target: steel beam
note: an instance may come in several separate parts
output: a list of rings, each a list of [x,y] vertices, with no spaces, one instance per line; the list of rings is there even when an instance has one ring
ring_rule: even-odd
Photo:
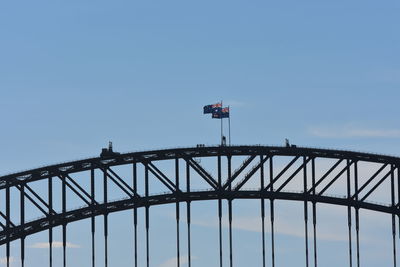
[[[108,267],[108,214],[107,211],[104,215],[104,261],[104,266],[107,267]],[[108,169],[104,168],[103,173],[103,201],[106,206],[108,202],[108,179],[107,170]]]
[[[395,214],[392,214],[392,236],[393,262],[393,266],[396,267],[397,265],[396,246],[396,219]],[[392,164],[391,167],[391,200],[392,206],[395,206],[395,165]]]
[[[191,207],[190,205],[191,203],[189,199],[186,203],[187,203],[187,240],[188,260],[188,267],[191,267]],[[191,192],[190,183],[190,167],[188,162],[186,162],[186,192],[189,193]]]
[[[49,214],[53,214],[52,213],[53,207],[53,185],[52,178],[51,176],[48,180],[48,192]],[[53,229],[51,224],[51,220],[50,219],[49,238],[49,267],[52,267],[53,265],[53,252],[52,248],[53,242]],[[50,215],[51,218],[52,215]]]
[[[269,190],[267,189],[273,188],[273,184],[280,179],[281,176],[286,173],[286,171],[301,157],[297,156],[293,158],[285,167],[274,179],[270,180],[270,183],[266,186],[264,190]],[[272,158],[271,159],[272,161]]]
[[[302,157],[304,158],[303,163],[303,164],[298,167],[288,179],[286,179],[276,191],[277,192],[279,192],[293,179],[300,171],[305,169],[307,164],[311,159],[311,158]],[[304,191],[305,195],[307,191]]]
[[[150,267],[150,257],[149,242],[150,244],[149,235],[149,205],[146,205],[145,208],[145,219],[146,239],[146,266],[149,267]],[[145,166],[145,197],[148,197],[149,195],[149,168],[147,164]]]
[[[354,200],[359,195],[361,191],[362,191],[378,176],[382,171],[382,170],[386,168],[388,164],[383,164],[367,181],[357,190],[356,190],[354,195],[352,197]]]
[[[323,193],[331,187],[340,177],[346,170],[348,174],[350,171],[351,164],[353,164],[353,161],[347,160],[346,165],[329,183],[320,191],[319,191],[318,195],[323,195]]]
[[[314,200],[312,201],[313,213],[313,238],[314,262],[314,267],[317,267],[318,265],[317,254],[317,236],[316,225],[317,221],[316,206],[316,201]],[[315,163],[315,158],[313,158],[311,163],[312,169],[312,187],[313,189],[312,194],[315,198],[316,192],[315,193],[316,184]]]
[[[137,267],[138,267],[138,222],[138,217],[136,204],[133,209],[133,213],[134,235],[134,266]],[[132,180],[133,185],[134,195],[137,195],[137,164],[135,163],[133,163],[133,182]]]
[[[218,221],[219,241],[219,267],[223,267],[223,249],[222,230],[222,200],[220,196],[218,199]],[[217,160],[218,184],[219,186],[218,192],[220,195],[223,190],[222,189],[222,172],[221,161],[221,157],[222,156],[218,155]]]
[[[364,202],[368,197],[369,196],[382,184],[391,173],[391,169],[387,174],[380,179],[377,184],[376,184],[361,198],[361,202]]]
[[[270,198],[270,214],[271,234],[271,255],[272,267],[275,267],[275,243],[274,224],[274,198]],[[270,185],[269,190],[270,188],[270,193],[273,193],[274,191],[274,186],[273,188],[274,180],[273,160],[273,157],[271,157],[269,163],[269,167]]]
[[[63,267],[66,267],[67,265],[66,245],[66,240],[67,236],[66,231],[67,223],[64,218],[62,226],[62,232],[63,258]],[[62,177],[62,213],[65,214],[66,214],[66,206],[67,202],[66,195],[66,188],[65,177]]]
[[[346,208],[348,208],[348,237],[349,257],[349,266],[352,267],[353,263],[352,250],[352,224],[351,211],[351,207],[350,205]],[[350,166],[351,164],[349,160],[347,160],[346,164],[346,168],[343,170],[347,170],[347,198],[350,199],[351,197],[351,190],[350,171]]]
[[[111,181],[125,193],[131,198],[135,196],[134,195],[132,192],[129,191],[133,190],[128,186],[123,187],[126,183],[125,182],[121,184],[118,180],[111,175],[109,173],[110,168],[103,168],[101,169],[105,176],[107,176],[110,180]],[[122,180],[121,178],[120,180]]]
[[[357,206],[355,209],[356,230],[356,251],[357,267],[360,267],[360,241],[359,232],[360,224],[359,213],[359,209]],[[358,192],[358,164],[356,161],[354,164],[354,191],[357,192]],[[356,193],[355,196],[356,201],[358,201],[358,193]]]
[[[343,159],[339,159],[323,176],[319,179],[318,180],[313,186],[313,187],[309,189],[308,193],[311,194],[309,193],[315,192],[317,186],[323,182],[339,165],[339,164],[343,162]]]
[[[263,153],[273,155],[289,156],[298,155],[312,157],[312,156],[324,158],[360,160],[361,161],[389,164],[399,164],[400,158],[391,156],[373,154],[339,150],[296,147],[292,147],[289,149],[285,147],[273,146],[216,146],[212,147],[190,148],[180,148],[152,151],[148,151],[120,154],[116,153],[112,156],[106,158],[102,157],[92,158],[48,166],[3,176],[0,177],[0,190],[6,188],[4,181],[9,181],[11,186],[15,186],[22,183],[27,183],[44,179],[54,176],[54,172],[65,171],[72,173],[88,171],[95,166],[101,166],[105,163],[110,166],[115,166],[140,162],[144,159],[154,161],[170,159],[174,159],[180,155],[202,157],[209,157],[217,155],[220,153],[228,153],[232,155],[250,155]]]
[[[309,162],[310,158],[303,157],[303,163],[301,167],[302,167],[303,171],[303,191],[305,196],[304,205],[304,219],[305,225],[304,223],[305,231],[305,253],[306,267],[309,267],[309,257],[308,238],[308,208],[307,189],[307,163]]]
[[[177,267],[180,267],[180,227],[179,229],[180,223],[180,207],[179,202],[180,204],[179,197],[180,196],[177,196],[176,205],[176,239],[177,259]],[[175,160],[175,185],[176,189],[175,193],[179,192],[180,191],[179,186],[179,160],[177,157]]]
[[[111,169],[111,167],[108,167],[107,170],[115,177],[111,177],[112,181],[117,184],[118,183],[122,184],[124,188],[130,192],[126,194],[130,195],[133,194],[135,196],[140,197],[139,195],[135,194],[134,190],[130,187],[128,183],[123,180],[118,174]],[[126,192],[125,189],[124,192]],[[110,174],[109,176],[111,176]]]
[[[69,188],[82,200],[89,206],[91,205],[91,203],[90,199],[88,200],[80,193],[69,183],[67,181],[68,177],[66,176],[58,176],[61,180],[64,179],[60,177],[65,177],[64,182],[68,188]]]
[[[92,169],[90,171],[90,185],[91,193],[92,207],[91,226],[91,259],[92,267],[95,267],[96,260],[95,253],[95,233],[96,229],[95,224],[94,207],[96,202],[95,201],[95,171],[96,170]]]
[[[6,228],[9,229],[10,227],[10,221],[11,217],[10,210],[10,186],[9,184],[6,188],[6,197],[5,201],[6,207],[6,218],[7,216],[6,223]],[[6,266],[9,267],[10,267],[10,241],[7,241],[6,246]],[[9,239],[9,236],[7,236],[8,238],[6,239]]]
[[[252,155],[248,157],[241,165],[232,175],[231,179],[227,179],[227,180],[223,186],[222,187],[223,190],[227,189],[232,183],[243,171],[254,159],[256,156],[257,155]]]
[[[211,185],[212,188],[217,189],[218,187],[218,185],[214,178],[198,163],[193,160],[192,158],[187,158],[189,159],[186,159],[189,164],[209,185]]]
[[[172,192],[176,192],[178,190],[175,184],[163,173],[153,164],[150,162],[146,162],[148,163],[144,163],[148,166],[150,172],[160,181]]]
[[[20,224],[23,229],[25,225],[25,186],[23,185],[21,186],[20,195]],[[25,236],[22,236],[20,242],[21,240],[20,257],[21,263],[21,267],[24,267],[25,265]]]
[[[233,217],[232,210],[232,200],[230,197],[228,200],[228,209],[229,217],[228,215],[229,225],[229,256],[230,262],[229,260],[230,266],[231,267],[233,267],[233,243],[232,224]],[[232,159],[230,155],[227,156],[228,168],[228,178],[230,181],[231,177],[231,159]],[[231,183],[228,188],[229,191],[232,191],[232,188]]]
[[[265,198],[263,197],[261,197],[261,212],[262,238],[262,266],[265,267],[266,267],[266,255],[265,232]],[[263,163],[260,167],[260,189],[262,189],[265,187],[264,170],[264,165]],[[263,155],[260,155],[260,163],[263,162]]]
[[[266,158],[255,166],[247,173],[242,181],[241,181],[235,186],[234,191],[236,191],[240,190],[241,187],[245,185],[245,184],[260,168],[269,158],[269,156],[266,156]]]

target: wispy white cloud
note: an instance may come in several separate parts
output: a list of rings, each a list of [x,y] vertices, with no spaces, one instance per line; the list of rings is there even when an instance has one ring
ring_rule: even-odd
[[[238,230],[246,231],[255,232],[261,233],[262,230],[261,225],[261,221],[259,217],[250,217],[236,216],[232,223],[232,228]],[[275,233],[280,234],[296,237],[304,238],[304,225],[293,225],[292,221],[282,220],[276,220],[276,225],[280,225],[276,229]],[[326,231],[320,228],[318,232],[317,239],[321,240],[332,241],[346,241],[348,237],[344,234],[334,232],[330,229]],[[211,221],[194,221],[193,223],[197,225],[214,228],[218,227],[218,222],[215,220]],[[227,228],[229,225],[227,220],[223,220],[222,224],[224,228]],[[266,232],[270,231],[267,227]]]
[[[7,259],[6,257],[2,257],[1,259],[0,257],[0,265],[6,265],[7,263]],[[9,259],[10,263],[12,263],[16,262],[15,258],[14,257],[10,257]]]
[[[29,246],[29,248],[44,249],[49,248],[50,246],[48,242],[37,242],[39,243],[35,243]],[[63,247],[63,243],[58,241],[54,242],[52,244],[53,249],[54,248],[61,248]],[[67,242],[66,245],[67,248],[80,248],[81,246],[77,244],[72,244],[74,243]]]
[[[340,127],[311,127],[307,130],[311,135],[324,138],[352,138],[356,137],[363,138],[400,138],[400,129],[380,129],[360,128],[352,126],[342,126]]]
[[[168,259],[164,261],[164,262],[159,265],[159,267],[176,267],[177,265],[177,257],[173,257],[173,258]],[[188,262],[188,255],[185,255],[180,257],[180,264],[182,265],[186,265]],[[195,259],[197,258],[192,256],[191,259]]]

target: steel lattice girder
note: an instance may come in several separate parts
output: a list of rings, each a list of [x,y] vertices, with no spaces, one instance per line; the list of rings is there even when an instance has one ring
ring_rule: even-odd
[[[122,210],[178,202],[187,202],[199,200],[226,199],[279,199],[327,203],[371,210],[399,215],[399,203],[381,204],[375,204],[366,202],[367,197],[387,178],[394,173],[400,164],[400,158],[388,156],[347,151],[290,147],[242,146],[204,147],[174,149],[118,154],[114,157],[100,158],[94,158],[55,165],[8,175],[0,177],[0,190],[16,188],[44,214],[44,218],[28,222],[23,221],[18,224],[11,222],[9,215],[9,199],[6,214],[0,211],[5,223],[1,223],[0,244],[4,244],[17,239],[48,229],[75,221]],[[59,213],[55,212],[50,204],[36,193],[28,184],[34,181],[49,179],[53,177],[60,177],[65,192],[66,186],[86,203],[86,207],[68,211],[64,209],[67,203],[63,203],[63,211]],[[168,188],[171,193],[152,196],[142,196],[138,194],[136,189],[129,186],[111,167],[130,164],[139,163],[145,165],[147,176],[149,171]],[[374,175],[353,194],[342,198],[322,194],[333,185],[342,174],[349,172],[352,165],[356,166],[356,162],[368,162],[384,164]],[[72,174],[95,169],[101,170],[104,175],[104,184],[108,180],[117,185],[129,198],[108,203],[106,190],[104,194],[105,203],[98,203],[92,194],[86,191],[72,178]],[[155,162],[168,159],[183,160],[187,163],[187,168],[192,168],[210,186],[211,190],[194,192],[182,192],[178,184],[179,180],[175,181],[156,167]],[[305,186],[304,191],[295,193],[284,192],[284,188],[300,171],[309,167],[317,158],[325,158],[338,160],[333,166],[309,188]],[[240,190],[259,169],[269,160],[272,167],[272,160],[278,156],[292,157],[292,159],[276,176],[272,176],[269,185],[258,190]],[[213,157],[222,157],[227,157],[230,166],[232,156],[246,156],[245,162],[232,174],[229,167],[229,177],[222,183],[220,169],[218,180],[213,177],[207,170],[194,160],[194,158]],[[340,170],[338,174],[319,191],[317,189],[334,170]],[[361,191],[374,180],[378,181],[367,194],[358,198]],[[391,170],[382,178],[377,178],[378,174],[387,166],[391,166]],[[264,158],[258,162],[246,173],[243,172],[259,156]],[[300,158],[304,158],[302,163],[294,172],[290,169]],[[245,177],[234,185],[234,181],[242,172]],[[274,189],[273,185],[282,179],[283,183]],[[339,164],[348,162],[343,169]],[[280,178],[289,173],[289,177]]]

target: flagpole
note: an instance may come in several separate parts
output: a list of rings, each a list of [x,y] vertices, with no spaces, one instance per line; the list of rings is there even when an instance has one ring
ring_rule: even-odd
[[[230,110],[230,106],[228,106],[228,111],[229,111],[228,115],[229,113],[228,117],[229,131],[229,146],[231,146],[231,129],[230,118],[231,114]]]
[[[221,147],[223,144],[223,120],[224,119],[220,118],[221,122]],[[223,101],[221,99],[221,110],[223,106]]]

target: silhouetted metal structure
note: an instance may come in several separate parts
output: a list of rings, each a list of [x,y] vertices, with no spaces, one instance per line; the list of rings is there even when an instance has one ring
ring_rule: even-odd
[[[97,216],[103,216],[104,222],[105,261],[103,265],[108,266],[108,213],[132,209],[134,218],[134,266],[138,266],[137,254],[138,208],[145,208],[146,254],[146,266],[150,267],[149,220],[150,207],[168,203],[176,203],[176,240],[177,266],[180,267],[180,205],[186,204],[187,223],[188,265],[191,266],[191,201],[218,200],[219,234],[219,265],[223,267],[222,216],[222,201],[228,202],[229,241],[229,266],[234,267],[232,237],[233,203],[235,199],[260,199],[260,219],[262,223],[262,263],[266,267],[266,238],[265,221],[269,216],[271,231],[271,266],[275,266],[274,209],[274,200],[292,200],[304,202],[305,266],[309,267],[309,238],[308,223],[311,216],[313,245],[312,263],[317,267],[317,203],[327,203],[347,207],[348,214],[349,266],[353,266],[352,245],[353,230],[352,213],[355,212],[356,265],[360,267],[359,210],[364,209],[390,214],[392,218],[393,254],[393,266],[396,266],[396,217],[400,218],[400,158],[382,155],[335,150],[306,148],[291,146],[280,147],[266,146],[224,146],[206,147],[201,145],[193,148],[181,148],[130,153],[122,154],[104,151],[100,157],[53,165],[0,177],[0,190],[5,193],[5,210],[0,210],[0,245],[6,246],[7,266],[10,266],[10,242],[16,240],[21,242],[21,262],[23,267],[25,262],[25,237],[47,229],[50,245],[53,241],[53,227],[62,226],[63,246],[63,267],[66,265],[67,224],[73,222],[91,217],[92,247],[92,267],[96,266],[95,259],[95,220]],[[386,181],[390,181],[390,203],[371,203],[369,197]],[[67,211],[66,189],[71,191],[84,202],[86,206]],[[26,201],[31,202],[44,217],[31,221],[25,221]],[[61,210],[57,212],[53,205],[54,191],[54,179],[61,180]],[[364,162],[373,163],[376,168],[361,184],[359,177],[360,165]],[[108,188],[110,183],[115,184],[126,197],[116,201],[108,201]],[[152,195],[150,190],[149,179],[157,179],[166,187],[167,193]],[[345,196],[332,196],[326,192],[340,182],[340,178],[345,179]],[[47,180],[47,198],[43,197],[30,186],[31,182]],[[168,159],[174,164],[175,174],[170,176],[157,167],[157,163]],[[90,190],[86,190],[73,176],[83,172],[89,172]],[[193,173],[207,184],[210,189],[204,190],[194,190],[191,186]],[[122,165],[131,165],[131,180],[118,174],[113,168]],[[214,177],[210,171],[197,160],[203,158],[215,159],[216,166]],[[302,188],[297,192],[286,191],[288,184],[296,178],[302,178]],[[318,175],[318,161],[322,159],[329,159],[332,164],[327,170]],[[11,205],[11,191],[19,192],[20,206],[16,207]],[[259,180],[259,188],[250,190],[245,188],[252,177]],[[274,166],[275,161],[282,157],[290,160],[282,169]],[[95,184],[101,179],[103,190],[102,196],[96,195]],[[233,168],[231,160],[237,156],[245,160],[238,166]],[[19,214],[19,221],[11,221],[11,209],[15,209]],[[53,265],[52,245],[49,246],[49,266]],[[144,182],[144,190],[137,187],[139,178]],[[144,175],[138,175],[138,167],[144,168]],[[266,204],[270,205],[270,214],[265,213]],[[95,176],[98,171],[102,173],[101,177]],[[183,174],[180,170],[181,164],[185,170]],[[309,209],[309,202],[312,206],[311,215]]]

